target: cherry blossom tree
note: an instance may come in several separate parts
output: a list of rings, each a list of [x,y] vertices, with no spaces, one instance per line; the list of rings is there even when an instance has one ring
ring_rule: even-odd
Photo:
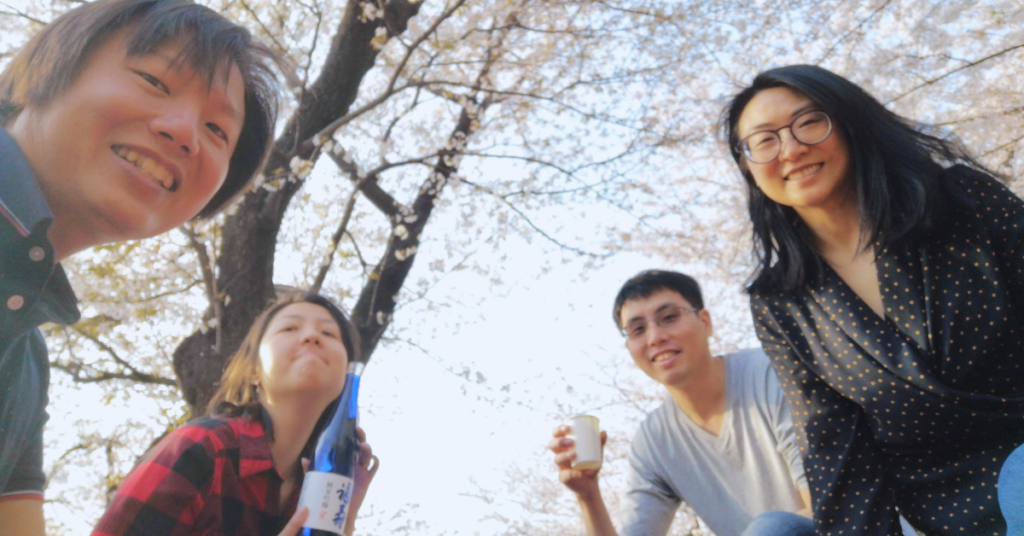
[[[415,345],[441,323],[459,324],[457,310],[472,309],[474,297],[434,298],[438,285],[473,277],[501,286],[503,252],[529,242],[541,273],[550,265],[581,257],[595,266],[619,251],[643,252],[701,278],[716,312],[716,349],[725,351],[754,343],[741,286],[752,270],[742,185],[721,144],[717,126],[724,102],[763,68],[794,63],[820,64],[861,84],[895,111],[958,139],[1020,193],[1024,188],[1024,83],[1018,73],[1024,56],[1024,3],[1019,0],[764,0],[752,3],[731,0],[301,0],[202,0],[247,27],[282,56],[281,82],[288,96],[270,160],[259,182],[225,214],[210,221],[190,223],[158,239],[100,246],[65,263],[83,305],[83,321],[71,327],[50,326],[55,406],[91,385],[109,402],[144,395],[152,413],[98,428],[92,421],[48,436],[61,438],[49,451],[52,500],[94,518],[137,456],[155,437],[202,412],[224,365],[258,312],[285,286],[318,289],[344,303],[363,337],[362,358],[369,361],[382,343]],[[0,62],[42,25],[75,4],[63,0],[46,0],[23,6],[0,4]],[[556,501],[540,505],[521,497],[540,489],[553,495],[546,466],[509,473],[516,487],[466,492],[531,505],[533,514],[574,520],[574,505]],[[559,533],[559,526],[509,519],[510,533]],[[71,467],[90,473],[95,489],[60,488]],[[649,409],[650,401],[638,403],[625,385],[618,403]],[[642,410],[620,420],[621,437],[628,437]],[[466,369],[467,385],[481,383]],[[563,416],[554,411],[538,417],[555,420]]]

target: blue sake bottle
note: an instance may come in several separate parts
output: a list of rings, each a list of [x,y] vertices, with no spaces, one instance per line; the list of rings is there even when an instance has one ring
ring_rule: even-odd
[[[348,514],[350,500],[353,492],[355,471],[359,463],[359,451],[361,442],[356,433],[358,414],[357,400],[361,374],[364,367],[364,363],[352,362],[349,366],[345,385],[334,413],[318,439],[313,459],[305,476],[297,508],[308,506],[309,515],[302,531],[302,536],[326,536],[343,534]]]

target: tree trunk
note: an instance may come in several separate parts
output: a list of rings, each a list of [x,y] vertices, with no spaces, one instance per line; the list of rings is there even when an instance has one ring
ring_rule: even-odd
[[[182,395],[189,405],[193,416],[205,414],[205,408],[217,385],[226,362],[238,347],[255,318],[274,297],[273,270],[277,236],[289,202],[302,185],[302,180],[286,180],[274,193],[262,188],[246,195],[238,211],[227,219],[222,230],[222,249],[218,259],[217,287],[224,302],[221,324],[205,333],[196,332],[185,339],[173,353],[173,365],[182,387]],[[379,51],[371,45],[377,27],[386,27],[391,32],[404,33],[410,19],[418,13],[422,1],[392,0],[387,3],[384,19],[361,20],[361,1],[350,0],[319,78],[308,87],[294,116],[290,118],[282,136],[276,140],[265,170],[268,178],[287,173],[292,157],[309,158],[313,150],[305,141],[348,111],[357,96],[360,83],[374,64]],[[221,330],[221,347],[216,345],[216,329]],[[373,352],[364,350],[364,361]]]

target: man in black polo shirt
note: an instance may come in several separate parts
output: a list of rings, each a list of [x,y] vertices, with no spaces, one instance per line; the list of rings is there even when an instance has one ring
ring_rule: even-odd
[[[72,323],[79,319],[76,299],[59,260],[97,244],[155,236],[194,218],[214,215],[241,193],[260,168],[272,140],[276,99],[267,50],[253,41],[248,32],[209,9],[184,0],[98,0],[67,13],[38,33],[0,74],[0,238],[0,534],[42,535],[43,441],[49,374],[47,350],[38,326],[45,322]]]

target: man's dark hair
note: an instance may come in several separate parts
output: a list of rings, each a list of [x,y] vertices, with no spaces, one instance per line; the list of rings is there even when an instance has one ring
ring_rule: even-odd
[[[662,290],[669,290],[677,292],[693,306],[698,309],[704,309],[703,301],[700,287],[696,280],[689,276],[678,272],[662,270],[645,270],[632,277],[623,284],[615,298],[613,310],[613,320],[618,328],[622,330],[621,312],[625,302],[629,300],[646,298]]]
[[[772,201],[757,186],[739,147],[738,123],[743,111],[756,94],[765,89],[784,87],[803,94],[832,118],[836,130],[846,141],[860,209],[860,227],[868,238],[863,244],[877,244],[879,249],[894,247],[937,225],[948,197],[943,177],[943,164],[963,163],[980,170],[985,169],[965,153],[957,144],[926,133],[929,128],[896,115],[857,85],[825,69],[811,65],[792,65],[761,72],[749,86],[736,95],[723,111],[721,127],[731,154],[746,182],[757,270],[747,290],[753,292],[794,289],[820,279],[823,268],[803,221],[792,208]]]
[[[119,30],[126,29],[127,56],[134,57],[147,55],[169,41],[182,37],[182,45],[171,67],[188,66],[210,83],[219,75],[227,76],[233,63],[240,69],[245,89],[245,113],[243,126],[224,183],[196,218],[211,217],[227,206],[259,172],[271,147],[278,103],[276,79],[270,66],[276,59],[273,53],[253,39],[248,31],[210,9],[187,0],[98,0],[83,5],[62,15],[34,36],[0,74],[0,124],[5,124],[26,106],[44,107],[67,90],[81,72],[93,52]]]

